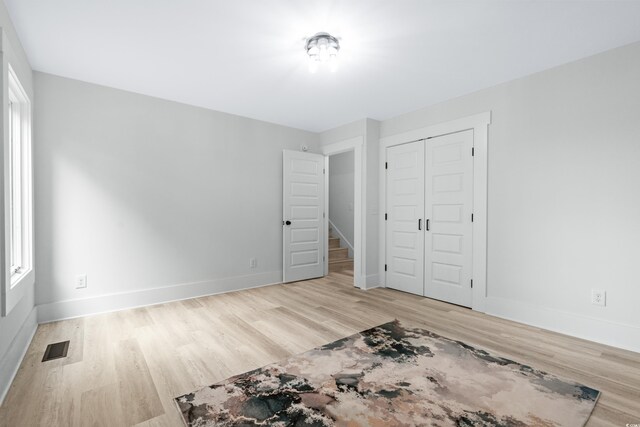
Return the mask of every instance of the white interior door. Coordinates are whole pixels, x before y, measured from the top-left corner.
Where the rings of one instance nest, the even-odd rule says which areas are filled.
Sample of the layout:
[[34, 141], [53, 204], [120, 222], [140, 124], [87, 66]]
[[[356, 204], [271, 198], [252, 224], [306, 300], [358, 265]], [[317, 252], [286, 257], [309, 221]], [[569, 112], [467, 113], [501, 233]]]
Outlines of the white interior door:
[[323, 222], [325, 186], [324, 171], [324, 156], [312, 153], [284, 150], [283, 155], [283, 282], [297, 281], [324, 276], [324, 263], [323, 259], [325, 242]]
[[425, 229], [425, 280], [424, 295], [433, 298], [464, 306], [470, 307], [472, 300], [471, 280], [472, 276], [472, 223], [473, 201], [473, 160], [472, 156], [473, 138], [473, 130], [469, 130], [426, 140], [425, 183], [425, 215], [428, 225]]
[[416, 294], [423, 295], [424, 251], [424, 234], [423, 230], [424, 206], [424, 145], [422, 141], [415, 142], [387, 148], [386, 199], [386, 260], [387, 266], [386, 279], [387, 287]]

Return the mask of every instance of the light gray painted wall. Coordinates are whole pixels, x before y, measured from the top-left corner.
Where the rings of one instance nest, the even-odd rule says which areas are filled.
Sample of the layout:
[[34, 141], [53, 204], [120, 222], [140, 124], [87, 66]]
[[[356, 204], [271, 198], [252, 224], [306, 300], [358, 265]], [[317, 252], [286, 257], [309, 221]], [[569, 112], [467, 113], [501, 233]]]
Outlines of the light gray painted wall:
[[[37, 93], [35, 130], [37, 134], [35, 156], [36, 182], [37, 304], [209, 280], [282, 270], [282, 149], [298, 149], [304, 143], [317, 152], [320, 137], [312, 133], [37, 72], [34, 79]], [[80, 273], [88, 274], [88, 289], [74, 289], [74, 276]], [[250, 257], [257, 257], [257, 269], [249, 269]]]
[[[381, 122], [381, 137], [490, 110], [492, 114], [492, 123], [489, 128], [488, 179], [488, 295], [509, 301], [525, 303], [605, 321], [639, 326], [638, 305], [640, 290], [637, 267], [640, 255], [640, 60], [640, 42], [630, 45]], [[590, 303], [591, 289], [607, 290], [607, 307], [603, 308]]]
[[347, 152], [329, 156], [329, 219], [342, 234], [346, 239], [349, 246], [353, 247], [354, 238], [354, 151]]
[[324, 131], [320, 134], [320, 141], [322, 145], [326, 145], [360, 136], [364, 136], [366, 132], [366, 119], [362, 119], [357, 121], [345, 124], [335, 128]]
[[[6, 317], [0, 317], [0, 397], [5, 390], [16, 368], [24, 346], [35, 326], [34, 303], [34, 286], [30, 285], [26, 290], [25, 295], [21, 300]], [[5, 49], [3, 53], [8, 55], [8, 60], [33, 104], [34, 96], [31, 68], [3, 2], [0, 2], [0, 26], [4, 32], [10, 45], [10, 49]], [[0, 113], [3, 114], [1, 107]]]

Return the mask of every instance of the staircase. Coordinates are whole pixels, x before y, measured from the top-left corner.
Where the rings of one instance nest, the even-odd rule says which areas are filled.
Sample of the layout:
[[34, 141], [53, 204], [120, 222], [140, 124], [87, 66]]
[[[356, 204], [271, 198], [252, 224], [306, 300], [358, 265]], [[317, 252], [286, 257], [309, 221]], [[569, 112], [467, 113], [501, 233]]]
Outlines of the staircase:
[[348, 256], [348, 248], [344, 247], [340, 247], [341, 239], [338, 237], [334, 237], [330, 230], [329, 237], [329, 272], [342, 272], [349, 273], [353, 271], [353, 259]]

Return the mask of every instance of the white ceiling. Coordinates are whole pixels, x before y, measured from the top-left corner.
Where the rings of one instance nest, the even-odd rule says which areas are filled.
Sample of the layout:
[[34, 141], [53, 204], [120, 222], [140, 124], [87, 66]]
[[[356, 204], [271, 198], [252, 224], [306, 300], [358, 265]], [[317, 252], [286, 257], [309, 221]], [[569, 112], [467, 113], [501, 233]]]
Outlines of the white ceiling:
[[[381, 120], [625, 44], [640, 40], [640, 1], [573, 1], [334, 0], [4, 0], [34, 69], [50, 73], [318, 132], [365, 117]], [[325, 30], [341, 38], [340, 67], [337, 72], [308, 73], [303, 38]]]

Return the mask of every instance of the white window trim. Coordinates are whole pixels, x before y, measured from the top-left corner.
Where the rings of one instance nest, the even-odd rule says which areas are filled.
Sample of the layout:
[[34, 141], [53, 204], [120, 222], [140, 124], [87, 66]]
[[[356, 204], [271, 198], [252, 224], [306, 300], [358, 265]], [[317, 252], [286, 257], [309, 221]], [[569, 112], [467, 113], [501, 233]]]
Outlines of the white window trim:
[[[11, 181], [20, 181], [18, 194], [14, 194], [13, 187], [9, 188], [9, 203], [15, 202], [20, 205], [20, 215], [15, 224], [11, 212], [8, 217], [10, 226], [17, 228], [21, 236], [17, 241], [10, 240], [9, 245], [10, 260], [12, 260], [11, 255], [16, 252], [17, 265], [10, 261], [9, 273], [10, 277], [10, 287], [14, 288], [33, 270], [32, 207], [32, 164], [31, 147], [32, 143], [31, 136], [31, 104], [29, 98], [12, 68], [8, 64], [8, 87], [10, 124], [9, 129], [9, 140], [10, 164], [9, 173]], [[20, 163], [20, 170], [14, 170], [11, 166], [17, 159]], [[16, 155], [15, 148], [20, 150]], [[14, 126], [17, 119], [18, 127]], [[13, 235], [10, 229], [8, 234]]]
[[[0, 116], [3, 142], [1, 163], [3, 180], [3, 191], [0, 200], [0, 240], [1, 244], [0, 269], [0, 285], [2, 297], [1, 306], [1, 316], [7, 316], [26, 294], [28, 289], [33, 286], [35, 281], [34, 262], [33, 217], [32, 127], [32, 103], [17, 74], [8, 62], [16, 57], [8, 44], [4, 31], [0, 30], [1, 82], [2, 104], [0, 108]], [[12, 248], [11, 235], [11, 200], [10, 175], [12, 171], [10, 155], [12, 154], [11, 145], [10, 114], [12, 109], [8, 106], [12, 101], [15, 114], [20, 116], [20, 128], [13, 128], [14, 136], [20, 137], [21, 181], [21, 223], [22, 240], [25, 244], [20, 249], [20, 269], [11, 268], [11, 252]]]

